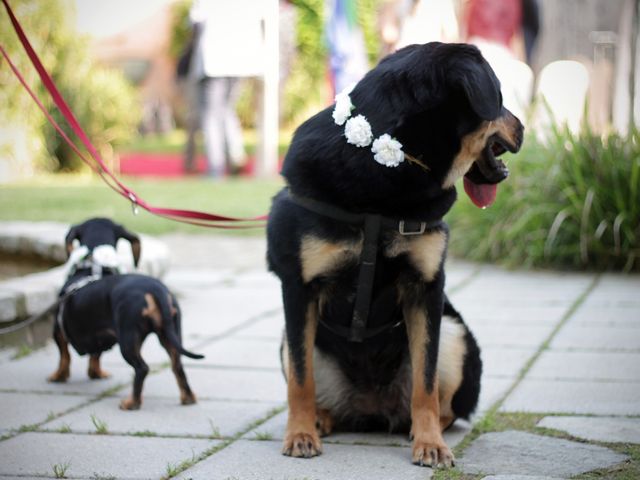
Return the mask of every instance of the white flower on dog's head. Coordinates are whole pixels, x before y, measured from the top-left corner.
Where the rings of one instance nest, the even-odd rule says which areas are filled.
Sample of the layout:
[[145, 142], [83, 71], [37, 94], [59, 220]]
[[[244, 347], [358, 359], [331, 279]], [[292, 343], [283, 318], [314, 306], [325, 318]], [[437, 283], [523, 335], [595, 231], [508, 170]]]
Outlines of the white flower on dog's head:
[[356, 83], [352, 83], [335, 96], [335, 102], [336, 104], [332, 115], [335, 123], [338, 125], [343, 125], [350, 116], [353, 109], [355, 108], [351, 101], [350, 96], [351, 91], [356, 87]]
[[116, 249], [111, 245], [99, 245], [94, 248], [92, 252], [92, 258], [94, 262], [101, 266], [106, 267], [117, 268], [120, 262], [118, 256]]
[[341, 94], [336, 95], [335, 100], [336, 104], [332, 114], [334, 121], [337, 125], [343, 125], [346, 121], [351, 115], [352, 110], [355, 108], [352, 103], [349, 94], [344, 92], [339, 93]]
[[373, 136], [370, 124], [363, 115], [357, 115], [357, 116], [348, 120], [345, 126], [345, 134], [348, 143], [352, 144], [359, 147], [364, 147], [371, 144]]
[[379, 163], [388, 167], [397, 167], [400, 163], [404, 161], [404, 153], [402, 150], [402, 144], [393, 138], [388, 134], [384, 134], [373, 141], [372, 149], [371, 149], [374, 154], [374, 159]]

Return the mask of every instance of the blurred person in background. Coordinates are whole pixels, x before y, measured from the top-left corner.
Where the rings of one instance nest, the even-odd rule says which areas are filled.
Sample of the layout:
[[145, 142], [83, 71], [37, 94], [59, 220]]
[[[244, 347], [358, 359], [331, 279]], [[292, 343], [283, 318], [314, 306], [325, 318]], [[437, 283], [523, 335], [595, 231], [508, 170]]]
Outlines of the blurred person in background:
[[515, 58], [525, 60], [530, 64], [533, 51], [540, 28], [540, 11], [538, 0], [467, 0], [465, 11], [466, 39], [469, 43], [477, 44], [481, 49], [488, 47], [495, 49], [503, 49], [503, 54], [508, 54]]
[[[226, 172], [237, 173], [245, 161], [245, 152], [241, 125], [235, 109], [242, 78], [259, 75], [262, 63], [260, 48], [255, 47], [263, 43], [262, 18], [259, 0], [195, 0], [190, 12], [194, 38], [192, 56], [189, 66], [189, 79], [196, 86], [197, 94], [192, 96], [196, 104], [192, 107], [199, 112], [199, 125], [203, 132], [209, 175], [213, 177], [222, 177]], [[197, 122], [191, 122], [189, 134], [192, 142]], [[189, 139], [186, 153], [193, 155], [193, 143], [189, 147]]]
[[411, 44], [420, 44], [433, 41], [450, 42], [459, 42], [459, 29], [454, 2], [453, 0], [388, 0], [381, 6], [380, 27], [384, 55]]

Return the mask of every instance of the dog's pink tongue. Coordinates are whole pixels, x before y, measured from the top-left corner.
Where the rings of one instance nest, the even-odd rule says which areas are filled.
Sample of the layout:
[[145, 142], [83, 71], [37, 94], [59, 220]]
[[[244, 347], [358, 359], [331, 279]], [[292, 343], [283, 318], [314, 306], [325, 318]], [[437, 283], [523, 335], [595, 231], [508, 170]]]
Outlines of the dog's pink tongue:
[[468, 178], [464, 177], [464, 187], [465, 191], [475, 205], [481, 208], [489, 207], [495, 200], [497, 191], [497, 184], [476, 184], [469, 180]]

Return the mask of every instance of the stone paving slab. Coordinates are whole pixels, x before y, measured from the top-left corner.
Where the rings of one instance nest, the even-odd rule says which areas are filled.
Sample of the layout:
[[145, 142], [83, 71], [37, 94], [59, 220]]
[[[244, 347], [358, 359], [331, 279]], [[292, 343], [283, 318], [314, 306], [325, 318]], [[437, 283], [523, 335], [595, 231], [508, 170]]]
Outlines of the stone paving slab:
[[122, 434], [134, 434], [138, 432], [149, 432], [161, 436], [217, 436], [230, 437], [246, 429], [254, 422], [266, 417], [272, 409], [282, 407], [282, 403], [243, 402], [239, 401], [229, 402], [222, 401], [200, 400], [195, 405], [181, 406], [178, 397], [174, 399], [147, 397], [143, 393], [143, 405], [139, 411], [124, 411], [119, 409], [120, 398], [109, 397], [72, 412], [44, 425], [43, 429], [55, 431], [67, 426], [75, 433], [94, 433], [96, 429], [91, 419], [92, 415], [106, 423], [109, 433]]
[[232, 277], [234, 273], [233, 269], [223, 270], [215, 270], [199, 268], [192, 268], [172, 267], [163, 280], [172, 291], [177, 295], [179, 300], [184, 296], [193, 293], [194, 291], [225, 286], [228, 279]]
[[466, 449], [463, 457], [458, 463], [462, 472], [477, 474], [523, 474], [567, 477], [597, 469], [610, 467], [626, 460], [628, 457], [603, 447], [516, 431], [484, 433]]
[[78, 395], [62, 395], [19, 393], [0, 393], [0, 429], [7, 430], [12, 429], [16, 430], [22, 426], [35, 424], [43, 422], [52, 415], [58, 415], [70, 409], [78, 406], [88, 401], [91, 397]]
[[172, 264], [187, 268], [204, 268], [214, 270], [234, 268], [234, 270], [243, 269], [253, 269], [257, 267], [263, 267], [266, 263], [266, 240], [264, 236], [254, 237], [224, 236], [225, 235], [203, 233], [199, 234], [172, 233], [157, 237], [170, 248]]
[[509, 348], [520, 347], [526, 347], [536, 350], [552, 332], [554, 326], [550, 324], [546, 325], [499, 325], [482, 323], [470, 325], [470, 327], [479, 344], [483, 347], [505, 347]]
[[618, 326], [640, 328], [640, 308], [634, 307], [611, 307], [591, 306], [582, 304], [573, 315], [571, 319], [571, 325], [610, 326]]
[[574, 325], [570, 320], [554, 338], [550, 344], [550, 348], [557, 349], [572, 349], [595, 350], [618, 351], [636, 351], [640, 352], [640, 331], [637, 327], [609, 326], [596, 326]]
[[387, 480], [394, 478], [424, 480], [433, 476], [433, 471], [429, 468], [411, 465], [411, 453], [409, 448], [332, 444], [324, 444], [323, 455], [309, 459], [285, 457], [280, 452], [281, 442], [240, 440], [184, 472], [178, 478], [185, 479], [228, 480], [233, 479], [252, 480], [316, 479], [329, 480]]
[[[265, 370], [202, 368], [188, 366], [184, 368], [192, 389], [199, 399], [242, 400], [268, 402], [284, 402], [286, 398], [286, 385], [282, 373], [278, 370]], [[179, 398], [179, 391], [174, 376], [170, 370], [164, 370], [156, 375], [150, 376], [146, 379], [143, 393], [147, 398], [152, 396], [161, 397]]]
[[183, 364], [196, 364], [199, 366], [235, 367], [266, 368], [277, 370], [281, 369], [280, 360], [280, 341], [268, 339], [246, 339], [229, 337], [219, 342], [215, 342], [203, 348], [198, 348], [198, 353], [205, 355], [205, 359], [197, 360], [183, 357]]
[[535, 349], [531, 348], [514, 348], [486, 347], [480, 342], [481, 356], [483, 363], [483, 379], [488, 376], [509, 377], [515, 378], [520, 372], [527, 362], [535, 353]]
[[600, 279], [597, 286], [585, 301], [585, 307], [596, 306], [611, 306], [634, 307], [640, 309], [640, 275], [619, 275], [605, 274]]
[[597, 381], [621, 381], [640, 382], [640, 353], [626, 353], [612, 352], [604, 353], [600, 352], [550, 351], [544, 351], [527, 374], [527, 378], [536, 379], [588, 380]]
[[502, 398], [514, 382], [514, 378], [503, 378], [483, 376], [481, 383], [481, 388], [478, 406], [476, 412], [476, 417], [480, 416]]
[[568, 381], [538, 380], [525, 378], [507, 398], [500, 410], [506, 412], [543, 412], [606, 415], [640, 415], [640, 383], [599, 382], [587, 381]]
[[107, 369], [112, 376], [106, 379], [92, 380], [87, 376], [88, 357], [81, 357], [71, 351], [70, 377], [66, 383], [50, 383], [45, 380], [57, 368], [59, 356], [56, 345], [50, 345], [19, 360], [14, 360], [4, 364], [0, 372], [0, 390], [5, 391], [36, 392], [45, 392], [57, 394], [69, 394], [96, 395], [123, 384], [130, 384], [132, 380], [133, 370], [130, 366], [125, 367], [111, 366]]
[[123, 437], [107, 435], [85, 435], [29, 432], [15, 437], [0, 443], [0, 475], [53, 475], [53, 466], [68, 463], [67, 477], [82, 477], [111, 476], [121, 479], [140, 479], [159, 478], [166, 474], [167, 464], [177, 464], [194, 456], [218, 444], [216, 440], [128, 437], [123, 442]]
[[278, 310], [264, 315], [263, 318], [249, 325], [238, 330], [231, 338], [258, 338], [269, 339], [281, 342], [285, 326], [284, 314], [283, 310]]
[[281, 293], [259, 288], [245, 288], [241, 289], [225, 287], [202, 290], [197, 296], [190, 296], [188, 300], [181, 303], [184, 318], [183, 327], [183, 336], [188, 337], [193, 334], [202, 337], [218, 335], [224, 333], [230, 329], [251, 320], [255, 320], [268, 313], [282, 309]]
[[555, 429], [565, 431], [573, 436], [592, 441], [596, 441], [610, 443], [629, 443], [640, 444], [640, 419], [636, 418], [610, 417], [603, 417], [561, 416], [548, 416], [539, 421], [537, 426]]
[[[411, 445], [408, 433], [404, 434], [390, 434], [381, 432], [365, 433], [336, 431], [327, 436], [322, 438], [323, 443], [353, 444], [366, 445], [405, 447], [410, 449]], [[249, 440], [253, 440], [266, 437], [270, 440], [283, 440], [288, 416], [287, 411], [283, 411], [266, 422], [245, 434], [243, 438]], [[457, 420], [444, 434], [444, 440], [450, 448], [454, 448], [471, 430], [471, 425], [467, 422], [463, 420]]]
[[479, 301], [460, 298], [454, 295], [451, 300], [456, 308], [462, 315], [466, 323], [470, 325], [473, 330], [476, 326], [485, 324], [503, 326], [555, 326], [562, 318], [566, 313], [569, 307], [562, 305], [548, 305], [542, 306], [528, 303], [525, 301], [516, 305], [510, 305], [508, 309], [494, 306], [488, 306]]
[[507, 272], [497, 268], [495, 275], [488, 274], [488, 267], [483, 267], [482, 271], [475, 277], [473, 281], [460, 292], [456, 292], [454, 296], [456, 300], [473, 300], [486, 305], [501, 307], [509, 307], [519, 305], [525, 302], [530, 305], [571, 305], [582, 293], [591, 281], [589, 277], [581, 276], [574, 276], [574, 281], [568, 282], [566, 276], [554, 273], [524, 272]]

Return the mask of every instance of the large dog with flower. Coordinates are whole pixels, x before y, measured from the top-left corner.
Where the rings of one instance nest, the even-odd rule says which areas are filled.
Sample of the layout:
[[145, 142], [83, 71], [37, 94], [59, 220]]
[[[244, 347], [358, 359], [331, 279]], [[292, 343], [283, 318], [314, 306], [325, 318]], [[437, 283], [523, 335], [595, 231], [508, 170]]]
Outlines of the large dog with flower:
[[458, 418], [466, 418], [475, 410], [480, 390], [481, 361], [478, 344], [444, 293], [444, 263], [449, 229], [442, 219], [456, 199], [455, 181], [464, 176], [464, 189], [477, 206], [486, 207], [495, 199], [497, 184], [508, 176], [507, 168], [497, 157], [508, 150], [516, 153], [522, 144], [523, 126], [502, 104], [499, 81], [478, 50], [470, 45], [432, 43], [407, 47], [385, 58], [352, 89], [337, 95], [335, 104], [304, 122], [295, 133], [282, 170], [288, 186], [274, 198], [268, 226], [268, 264], [281, 280], [286, 323], [281, 359], [288, 387], [289, 414], [283, 449], [284, 455], [311, 457], [322, 453], [320, 437], [333, 429], [407, 431], [413, 437], [412, 460], [417, 465], [451, 466], [454, 458], [441, 433]]

